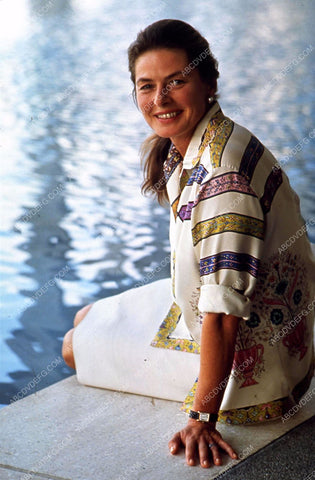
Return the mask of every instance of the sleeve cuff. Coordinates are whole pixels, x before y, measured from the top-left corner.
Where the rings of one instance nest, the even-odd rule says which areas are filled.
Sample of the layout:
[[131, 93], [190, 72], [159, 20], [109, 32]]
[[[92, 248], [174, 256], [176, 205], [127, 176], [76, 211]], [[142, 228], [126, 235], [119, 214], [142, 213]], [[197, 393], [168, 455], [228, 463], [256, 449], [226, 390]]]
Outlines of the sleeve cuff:
[[219, 285], [202, 285], [198, 307], [201, 313], [223, 313], [244, 318], [245, 320], [249, 319], [251, 302], [247, 297], [237, 292], [230, 287]]

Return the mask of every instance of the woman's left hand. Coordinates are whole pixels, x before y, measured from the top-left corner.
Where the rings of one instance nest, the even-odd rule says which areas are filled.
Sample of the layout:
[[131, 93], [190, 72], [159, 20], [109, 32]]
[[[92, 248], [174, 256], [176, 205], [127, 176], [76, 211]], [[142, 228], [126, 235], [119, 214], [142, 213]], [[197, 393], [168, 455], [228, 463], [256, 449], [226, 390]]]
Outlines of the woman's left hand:
[[182, 446], [185, 448], [186, 461], [188, 465], [193, 466], [196, 464], [196, 459], [199, 455], [200, 465], [204, 468], [209, 468], [211, 464], [210, 460], [212, 457], [214, 465], [222, 465], [221, 456], [219, 452], [219, 447], [227, 453], [233, 460], [238, 458], [236, 453], [228, 443], [224, 441], [220, 433], [216, 430], [214, 425], [209, 423], [199, 422], [190, 418], [185, 428], [175, 434], [168, 444], [171, 454], [178, 454]]

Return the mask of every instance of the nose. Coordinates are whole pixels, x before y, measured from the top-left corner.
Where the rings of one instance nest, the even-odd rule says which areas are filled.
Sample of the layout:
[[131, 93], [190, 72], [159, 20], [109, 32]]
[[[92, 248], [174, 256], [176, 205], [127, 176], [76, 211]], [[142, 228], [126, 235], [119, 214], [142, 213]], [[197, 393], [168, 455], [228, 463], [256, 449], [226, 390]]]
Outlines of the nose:
[[164, 105], [167, 101], [169, 92], [167, 88], [165, 86], [161, 86], [156, 89], [155, 95], [153, 100], [154, 104], [154, 105], [159, 106]]

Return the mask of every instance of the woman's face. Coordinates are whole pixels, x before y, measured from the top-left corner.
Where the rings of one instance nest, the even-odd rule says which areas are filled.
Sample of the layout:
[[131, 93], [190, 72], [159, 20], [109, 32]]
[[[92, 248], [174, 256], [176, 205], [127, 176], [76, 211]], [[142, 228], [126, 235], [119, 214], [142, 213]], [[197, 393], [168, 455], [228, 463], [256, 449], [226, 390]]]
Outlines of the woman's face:
[[189, 64], [185, 50], [178, 49], [170, 49], [162, 48], [148, 51], [139, 56], [135, 65], [136, 95], [138, 105], [145, 119], [151, 128], [161, 137], [170, 138], [180, 153], [184, 155], [196, 126], [205, 113], [209, 105], [208, 98], [215, 92], [201, 80], [198, 69], [194, 68], [188, 75], [182, 73]]

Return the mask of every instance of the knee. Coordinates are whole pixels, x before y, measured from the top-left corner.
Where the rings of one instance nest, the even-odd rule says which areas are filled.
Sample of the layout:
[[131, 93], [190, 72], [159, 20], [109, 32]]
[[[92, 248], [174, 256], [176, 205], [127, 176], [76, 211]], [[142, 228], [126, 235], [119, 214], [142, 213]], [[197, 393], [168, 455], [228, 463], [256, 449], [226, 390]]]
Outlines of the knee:
[[75, 369], [75, 364], [73, 350], [73, 337], [74, 329], [69, 330], [64, 337], [63, 341], [62, 350], [62, 355], [65, 362], [69, 367]]
[[74, 327], [76, 327], [84, 318], [87, 314], [88, 312], [91, 308], [93, 304], [89, 304], [84, 307], [77, 312], [74, 319]]

